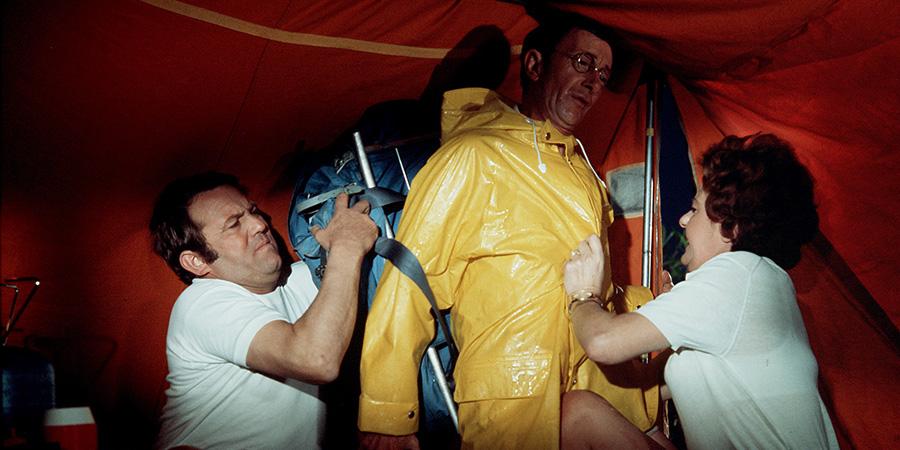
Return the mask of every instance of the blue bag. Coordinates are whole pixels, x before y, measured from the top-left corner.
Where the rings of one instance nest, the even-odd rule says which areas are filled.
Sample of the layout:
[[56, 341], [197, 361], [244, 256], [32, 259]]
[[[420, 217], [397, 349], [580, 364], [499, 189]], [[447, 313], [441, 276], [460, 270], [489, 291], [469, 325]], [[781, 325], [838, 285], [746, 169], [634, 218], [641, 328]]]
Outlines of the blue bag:
[[[351, 133], [359, 132], [366, 147], [369, 161], [377, 187], [388, 189], [404, 196], [408, 193], [405, 178], [411, 180], [440, 145], [437, 111], [430, 116], [418, 101], [403, 100], [378, 104], [368, 109], [357, 124], [338, 138], [332, 145], [315, 155], [305, 164], [296, 184], [291, 203], [288, 224], [290, 242], [298, 256], [310, 267], [315, 283], [320, 284], [327, 255], [310, 233], [311, 225], [317, 225], [324, 228], [333, 215], [335, 190], [342, 190], [351, 194], [358, 193], [365, 188], [356, 154], [356, 147]], [[455, 429], [437, 384], [431, 365], [423, 361], [420, 371], [421, 430], [427, 432], [444, 432]], [[361, 281], [361, 294], [365, 293], [365, 306], [370, 308], [385, 262], [384, 258], [370, 254], [363, 266]], [[383, 231], [387, 220], [395, 232], [402, 213], [402, 205], [398, 207], [373, 207], [369, 215]], [[436, 328], [437, 335], [431, 346], [436, 348], [448, 379], [452, 368], [452, 360], [447, 340], [441, 328]], [[357, 410], [357, 405], [349, 405], [349, 398], [342, 407]], [[347, 367], [358, 377], [358, 364], [354, 367]], [[364, 314], [368, 312], [360, 302], [360, 311]]]

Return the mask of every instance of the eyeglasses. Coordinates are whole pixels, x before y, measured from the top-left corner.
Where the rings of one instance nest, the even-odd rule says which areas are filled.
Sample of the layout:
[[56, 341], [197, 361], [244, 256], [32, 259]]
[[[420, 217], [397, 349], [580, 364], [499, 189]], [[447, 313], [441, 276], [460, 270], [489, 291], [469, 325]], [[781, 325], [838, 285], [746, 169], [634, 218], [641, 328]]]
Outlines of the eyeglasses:
[[588, 73], [589, 71], [593, 71], [597, 73], [601, 83], [605, 85], [608, 81], [610, 76], [610, 71], [606, 68], [599, 68], [594, 65], [595, 63], [593, 56], [587, 53], [579, 53], [572, 56], [567, 56], [570, 58], [573, 68], [580, 73]]

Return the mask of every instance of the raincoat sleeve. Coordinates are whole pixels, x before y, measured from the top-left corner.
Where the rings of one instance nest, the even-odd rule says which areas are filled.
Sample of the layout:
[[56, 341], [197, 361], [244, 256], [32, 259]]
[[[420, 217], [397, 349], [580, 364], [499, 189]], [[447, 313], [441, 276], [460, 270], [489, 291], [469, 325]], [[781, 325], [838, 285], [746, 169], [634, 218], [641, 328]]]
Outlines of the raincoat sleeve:
[[[428, 301], [414, 283], [391, 264], [387, 262], [367, 319], [361, 365], [361, 392], [358, 424], [361, 431], [393, 435], [411, 434], [417, 431], [419, 419], [418, 388], [419, 365], [427, 345], [435, 335], [435, 324]], [[423, 267], [440, 309], [451, 308], [465, 264], [467, 249], [479, 229], [481, 205], [473, 204], [477, 199], [470, 195], [483, 165], [473, 147], [447, 142], [415, 177], [398, 229], [397, 238], [416, 255]]]

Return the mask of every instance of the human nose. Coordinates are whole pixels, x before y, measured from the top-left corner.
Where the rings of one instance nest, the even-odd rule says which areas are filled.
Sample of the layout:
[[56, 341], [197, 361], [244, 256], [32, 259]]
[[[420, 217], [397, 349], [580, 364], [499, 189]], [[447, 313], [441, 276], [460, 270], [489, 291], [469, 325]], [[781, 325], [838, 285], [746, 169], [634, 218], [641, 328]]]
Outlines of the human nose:
[[266, 220], [262, 215], [256, 214], [250, 214], [249, 217], [251, 221], [250, 224], [251, 224], [250, 229], [253, 235], [266, 232], [269, 228], [268, 222]]
[[601, 80], [602, 75], [598, 69], [592, 69], [587, 72], [584, 77], [583, 86], [592, 92], [596, 92], [603, 88], [603, 84]]
[[689, 210], [688, 212], [687, 212], [681, 216], [678, 222], [679, 224], [682, 228], [686, 228], [687, 225], [690, 219], [691, 213]]

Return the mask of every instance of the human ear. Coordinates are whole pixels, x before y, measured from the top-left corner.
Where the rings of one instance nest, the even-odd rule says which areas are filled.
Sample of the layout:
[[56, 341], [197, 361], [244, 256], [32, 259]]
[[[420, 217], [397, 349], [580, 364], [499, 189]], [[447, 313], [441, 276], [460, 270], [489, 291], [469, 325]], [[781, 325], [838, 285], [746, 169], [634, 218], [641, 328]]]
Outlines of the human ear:
[[725, 229], [721, 227], [721, 223], [720, 225], [719, 231], [721, 242], [728, 247], [729, 251], [733, 248], [734, 242], [738, 236], [738, 226], [736, 225], [733, 226], [730, 233], [728, 233], [730, 237], [725, 233]]
[[532, 81], [536, 81], [539, 79], [542, 72], [542, 54], [535, 49], [530, 49], [525, 55], [524, 60], [524, 68], [526, 76]]
[[197, 252], [186, 250], [179, 255], [179, 263], [184, 269], [198, 277], [203, 277], [211, 271], [209, 266]]
[[735, 224], [732, 228], [730, 233], [731, 237], [727, 239], [727, 242], [731, 243], [739, 237], [739, 233], [740, 233], [738, 224]]

